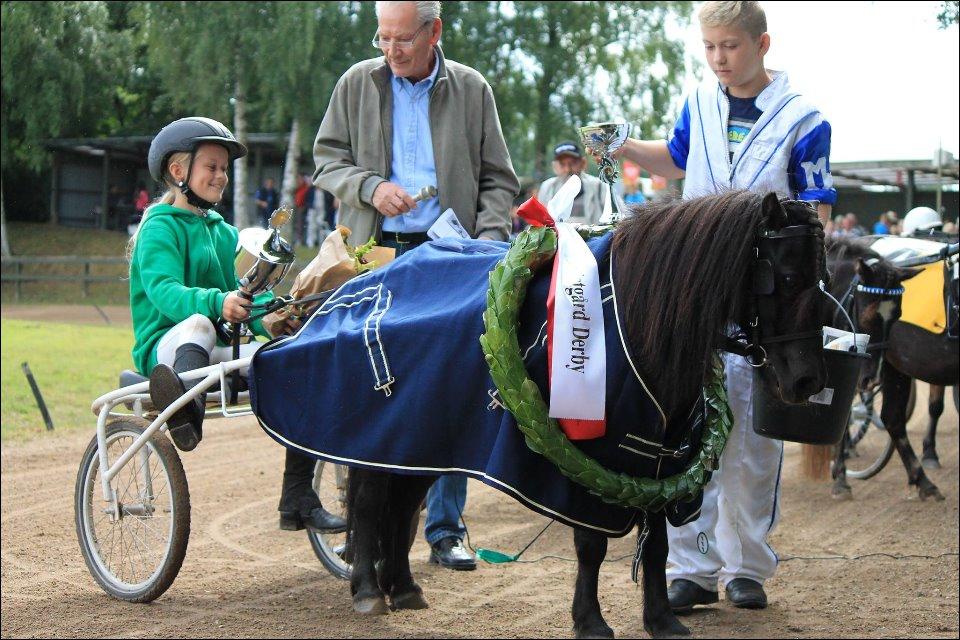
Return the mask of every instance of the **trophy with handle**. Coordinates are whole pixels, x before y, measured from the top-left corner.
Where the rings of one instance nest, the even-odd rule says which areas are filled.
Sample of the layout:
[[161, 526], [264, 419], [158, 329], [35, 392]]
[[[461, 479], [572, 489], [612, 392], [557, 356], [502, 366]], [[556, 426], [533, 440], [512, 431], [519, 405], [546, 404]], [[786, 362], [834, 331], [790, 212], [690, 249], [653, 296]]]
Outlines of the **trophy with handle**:
[[632, 124], [624, 122], [602, 122], [589, 124], [579, 128], [580, 136], [586, 150], [590, 152], [597, 160], [599, 168], [599, 177], [601, 181], [608, 185], [609, 192], [607, 201], [601, 223], [612, 224], [618, 222], [623, 216], [623, 209], [619, 203], [614, 191], [614, 185], [620, 177], [617, 161], [610, 155], [625, 143], [632, 130]]
[[[240, 231], [234, 265], [240, 286], [237, 293], [251, 303], [255, 296], [276, 287], [293, 265], [296, 257], [290, 244], [280, 236], [279, 230], [292, 219], [293, 211], [289, 206], [280, 206], [270, 217], [267, 229], [249, 228]], [[230, 329], [230, 338], [233, 360], [239, 359], [240, 355], [241, 323], [232, 323]], [[239, 368], [232, 373], [230, 397], [231, 404], [236, 404], [239, 387]]]

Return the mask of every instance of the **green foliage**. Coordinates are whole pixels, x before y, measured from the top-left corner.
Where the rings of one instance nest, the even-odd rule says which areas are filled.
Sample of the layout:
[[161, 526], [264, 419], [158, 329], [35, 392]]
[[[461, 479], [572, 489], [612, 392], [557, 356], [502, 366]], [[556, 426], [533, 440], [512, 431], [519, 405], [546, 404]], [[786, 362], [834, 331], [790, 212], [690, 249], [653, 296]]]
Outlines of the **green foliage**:
[[938, 21], [941, 29], [945, 29], [954, 24], [957, 24], [960, 19], [960, 1], [956, 0], [944, 0], [941, 5], [941, 9], [937, 16]]
[[95, 398], [116, 388], [119, 372], [132, 366], [130, 353], [133, 337], [131, 328], [103, 327], [14, 320], [1, 320], [0, 328], [4, 337], [0, 345], [2, 374], [0, 404], [1, 436], [3, 441], [26, 438], [44, 433], [45, 425], [26, 378], [21, 369], [21, 362], [27, 362], [36, 380], [49, 411], [56, 431], [80, 428], [94, 430], [96, 418], [89, 407]]
[[9, 162], [18, 162], [34, 170], [40, 169], [48, 161], [42, 140], [51, 137], [90, 135], [105, 133], [100, 125], [101, 116], [112, 111], [116, 87], [123, 82], [122, 64], [130, 57], [130, 42], [123, 31], [110, 31], [110, 12], [105, 2], [4, 2], [0, 8], [2, 15], [2, 162], [5, 169]]
[[[48, 177], [38, 174], [49, 162], [42, 143], [46, 138], [151, 134], [176, 117], [200, 114], [233, 123], [232, 103], [244, 101], [248, 131], [288, 131], [294, 117], [302, 122], [302, 148], [308, 149], [337, 80], [352, 63], [379, 55], [368, 43], [377, 28], [373, 2], [341, 1], [318, 2], [3, 2], [2, 7], [2, 133], [4, 183], [20, 182], [24, 168], [34, 173], [33, 189], [46, 191]], [[504, 132], [518, 174], [544, 173], [553, 143], [575, 136], [575, 127], [588, 121], [623, 116], [638, 124], [641, 136], [664, 135], [675, 116], [669, 108], [685, 71], [680, 41], [665, 36], [667, 25], [685, 22], [692, 10], [688, 2], [444, 2], [442, 43], [449, 58], [480, 70], [493, 87]], [[22, 219], [28, 198], [7, 199], [8, 216]]]
[[478, 69], [491, 83], [514, 164], [520, 174], [544, 173], [554, 143], [576, 137], [576, 128], [590, 121], [622, 117], [637, 124], [640, 137], [664, 135], [676, 116], [669, 108], [685, 72], [682, 40], [668, 38], [665, 27], [687, 20], [693, 8], [688, 2], [516, 2], [507, 7], [495, 2], [444, 4], [444, 47], [448, 57]]

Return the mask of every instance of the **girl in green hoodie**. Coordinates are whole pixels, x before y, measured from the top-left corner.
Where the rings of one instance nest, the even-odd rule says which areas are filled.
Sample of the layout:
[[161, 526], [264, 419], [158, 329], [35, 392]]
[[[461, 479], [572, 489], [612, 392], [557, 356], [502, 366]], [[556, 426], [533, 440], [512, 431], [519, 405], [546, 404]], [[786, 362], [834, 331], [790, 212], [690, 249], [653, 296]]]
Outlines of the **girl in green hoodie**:
[[[249, 300], [240, 289], [233, 265], [239, 232], [211, 208], [221, 199], [228, 182], [227, 171], [231, 161], [246, 154], [246, 149], [223, 124], [206, 118], [182, 118], [163, 128], [151, 144], [148, 161], [152, 177], [169, 188], [161, 200], [147, 209], [137, 231], [130, 242], [130, 299], [135, 341], [132, 354], [139, 373], [151, 376], [150, 395], [158, 410], [168, 406], [187, 391], [178, 374], [232, 359], [231, 347], [218, 344], [214, 323], [219, 317], [232, 323], [249, 320]], [[199, 398], [176, 413], [166, 424], [175, 443], [181, 450], [193, 450], [202, 436], [203, 398]], [[251, 356], [262, 343], [241, 344], [241, 357]], [[259, 322], [252, 323], [253, 332], [267, 336]]]
[[[211, 209], [221, 198], [228, 182], [227, 170], [231, 161], [246, 154], [247, 150], [223, 124], [205, 117], [182, 118], [164, 127], [151, 143], [148, 162], [152, 177], [170, 188], [163, 198], [147, 210], [130, 244], [130, 295], [135, 341], [132, 357], [142, 375], [150, 374], [150, 395], [155, 406], [160, 412], [187, 392], [178, 374], [232, 359], [231, 347], [218, 344], [214, 322], [219, 317], [231, 322], [243, 322], [249, 320], [249, 296], [240, 290], [234, 266], [239, 231]], [[325, 510], [312, 487], [315, 460], [287, 449], [279, 511], [281, 529], [299, 530], [305, 527], [326, 532], [344, 532], [346, 525], [344, 519]], [[202, 396], [175, 413], [166, 423], [174, 443], [184, 452], [195, 448], [201, 439], [204, 403]], [[252, 342], [240, 346], [240, 357], [251, 356], [263, 343]], [[249, 324], [255, 333], [269, 337], [259, 320]], [[258, 303], [273, 297], [269, 292], [257, 296]]]

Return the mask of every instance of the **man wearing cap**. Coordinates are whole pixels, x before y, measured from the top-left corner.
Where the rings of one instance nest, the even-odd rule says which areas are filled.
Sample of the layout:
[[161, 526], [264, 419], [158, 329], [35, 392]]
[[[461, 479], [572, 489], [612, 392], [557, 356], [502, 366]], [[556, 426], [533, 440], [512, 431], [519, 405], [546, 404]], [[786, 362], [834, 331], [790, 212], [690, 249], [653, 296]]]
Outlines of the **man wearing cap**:
[[581, 181], [581, 190], [574, 202], [571, 214], [567, 221], [580, 224], [595, 224], [602, 215], [606, 194], [603, 183], [597, 178], [585, 172], [586, 160], [578, 144], [572, 141], [565, 141], [557, 145], [554, 151], [553, 169], [557, 176], [548, 179], [541, 184], [537, 197], [542, 203], [547, 203], [559, 190], [571, 175], [577, 175]]
[[[398, 256], [429, 240], [427, 232], [449, 207], [462, 227], [472, 238], [507, 241], [511, 228], [510, 205], [520, 188], [501, 129], [491, 87], [478, 71], [445, 58], [439, 44], [441, 36], [440, 2], [376, 2], [378, 28], [372, 44], [384, 55], [355, 64], [338, 81], [314, 142], [315, 184], [340, 199], [339, 221], [353, 231], [351, 242], [364, 243], [373, 235], [381, 246], [396, 248]], [[456, 570], [474, 570], [476, 558], [461, 544], [466, 531], [460, 517], [468, 494], [465, 475], [444, 475], [429, 489], [424, 534], [431, 546], [431, 562]], [[437, 196], [417, 202], [413, 198], [423, 186], [437, 186]]]

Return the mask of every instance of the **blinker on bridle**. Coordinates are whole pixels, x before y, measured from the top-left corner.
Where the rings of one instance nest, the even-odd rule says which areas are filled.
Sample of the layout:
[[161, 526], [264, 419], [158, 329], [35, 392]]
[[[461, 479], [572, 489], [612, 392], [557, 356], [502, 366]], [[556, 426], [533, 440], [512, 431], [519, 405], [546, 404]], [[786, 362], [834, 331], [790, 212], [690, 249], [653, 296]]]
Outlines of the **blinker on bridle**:
[[[722, 336], [720, 349], [743, 356], [751, 367], [760, 368], [767, 364], [767, 353], [763, 345], [799, 340], [813, 337], [822, 336], [822, 328], [810, 331], [775, 335], [763, 335], [761, 318], [772, 323], [773, 311], [769, 297], [776, 291], [776, 285], [772, 261], [760, 255], [769, 255], [769, 251], [764, 249], [774, 242], [787, 239], [808, 237], [812, 239], [822, 238], [822, 232], [811, 225], [792, 225], [776, 231], [762, 230], [758, 242], [754, 248], [754, 262], [752, 273], [750, 308], [750, 336], [743, 330], [735, 336]], [[749, 339], [749, 343], [739, 341]], [[816, 286], [813, 282], [809, 286]]]

